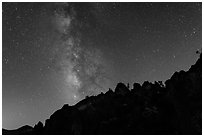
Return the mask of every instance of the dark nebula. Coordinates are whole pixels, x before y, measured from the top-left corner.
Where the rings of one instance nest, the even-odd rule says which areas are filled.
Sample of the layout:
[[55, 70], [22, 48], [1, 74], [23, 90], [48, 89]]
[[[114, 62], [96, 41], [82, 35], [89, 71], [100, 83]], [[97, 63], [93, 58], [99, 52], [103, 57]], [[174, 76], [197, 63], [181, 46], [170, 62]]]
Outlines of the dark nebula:
[[165, 81], [176, 71], [187, 70], [195, 63], [199, 56], [194, 53], [199, 49], [201, 52], [202, 42], [202, 3], [100, 3], [4, 3], [2, 5], [2, 106], [3, 128], [10, 129], [14, 129], [26, 124], [33, 125], [39, 121], [43, 122], [56, 110], [66, 103], [71, 105], [75, 104], [87, 96], [100, 94], [101, 92], [105, 92], [110, 88], [114, 88], [118, 82], [130, 83], [131, 86], [134, 82], [142, 83], [147, 80], [152, 82], [157, 81]]

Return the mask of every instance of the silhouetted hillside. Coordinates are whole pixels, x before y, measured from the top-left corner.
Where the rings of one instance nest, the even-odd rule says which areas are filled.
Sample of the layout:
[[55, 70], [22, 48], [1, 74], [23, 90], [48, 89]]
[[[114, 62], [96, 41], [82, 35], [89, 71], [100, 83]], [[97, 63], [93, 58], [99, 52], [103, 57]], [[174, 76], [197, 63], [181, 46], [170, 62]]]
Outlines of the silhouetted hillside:
[[27, 135], [32, 133], [33, 129], [33, 127], [26, 125], [24, 126], [23, 126], [15, 130], [9, 130], [3, 129], [2, 131], [3, 135]]
[[40, 122], [31, 129], [26, 129], [24, 133], [19, 128], [18, 132], [3, 130], [3, 134], [76, 134], [139, 134], [143, 135], [150, 134], [202, 134], [202, 58], [200, 54], [200, 57], [196, 63], [186, 73], [185, 71], [175, 72], [171, 78], [165, 82], [164, 86], [162, 82], [151, 83], [146, 81], [141, 85], [137, 83], [133, 84], [133, 89], [129, 89], [129, 87], [122, 83], [118, 83], [118, 84], [113, 92], [110, 88], [105, 94], [102, 93], [96, 96], [88, 97], [73, 106], [65, 105], [60, 109], [55, 112], [46, 121], [44, 125]]

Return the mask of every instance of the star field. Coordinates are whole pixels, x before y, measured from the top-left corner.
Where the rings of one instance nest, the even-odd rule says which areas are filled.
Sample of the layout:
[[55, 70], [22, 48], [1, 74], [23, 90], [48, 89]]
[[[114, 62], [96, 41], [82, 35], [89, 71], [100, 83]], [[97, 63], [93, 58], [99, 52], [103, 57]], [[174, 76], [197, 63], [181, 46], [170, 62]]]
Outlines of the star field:
[[198, 57], [196, 53], [197, 50], [201, 51], [202, 43], [202, 3], [119, 3], [115, 2], [111, 3], [34, 3], [2, 3], [2, 48], [2, 102], [3, 128], [9, 129], [13, 129], [26, 124], [33, 125], [39, 121], [43, 121], [64, 104], [74, 104], [87, 96], [94, 95], [104, 92], [109, 88], [114, 88], [118, 82], [130, 83], [130, 85], [135, 82], [142, 83], [145, 81], [165, 81], [176, 71], [187, 70], [195, 63]]

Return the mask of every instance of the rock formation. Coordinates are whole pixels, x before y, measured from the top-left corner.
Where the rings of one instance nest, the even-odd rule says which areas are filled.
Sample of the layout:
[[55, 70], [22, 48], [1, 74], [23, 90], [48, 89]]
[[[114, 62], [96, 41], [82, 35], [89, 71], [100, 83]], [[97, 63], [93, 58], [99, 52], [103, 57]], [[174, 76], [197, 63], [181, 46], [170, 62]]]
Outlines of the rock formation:
[[196, 63], [187, 71], [175, 72], [171, 78], [165, 82], [165, 86], [161, 81], [152, 83], [146, 81], [141, 85], [137, 83], [133, 84], [133, 89], [129, 89], [129, 87], [122, 83], [119, 83], [113, 92], [110, 88], [106, 93], [102, 93], [96, 96], [88, 97], [73, 106], [65, 105], [60, 109], [55, 112], [46, 120], [44, 125], [40, 122], [32, 128], [27, 126], [23, 132], [21, 128], [17, 130], [18, 132], [3, 130], [3, 134], [40, 134], [44, 135], [53, 134], [83, 134], [87, 135], [108, 134], [114, 134], [118, 135], [123, 134], [152, 135], [162, 134], [165, 135], [171, 135], [180, 134], [185, 135], [202, 134], [202, 58], [200, 53], [200, 57]]

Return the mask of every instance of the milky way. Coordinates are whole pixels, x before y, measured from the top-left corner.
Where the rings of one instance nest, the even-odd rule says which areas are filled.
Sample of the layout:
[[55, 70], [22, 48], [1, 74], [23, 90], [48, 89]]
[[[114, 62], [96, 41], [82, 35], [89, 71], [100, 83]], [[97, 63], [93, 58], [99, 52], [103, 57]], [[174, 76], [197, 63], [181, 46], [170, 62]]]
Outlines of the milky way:
[[[63, 92], [67, 93], [69, 99], [69, 103], [75, 103], [77, 102], [86, 96], [95, 95], [99, 94], [99, 93], [107, 91], [108, 87], [110, 87], [110, 80], [106, 73], [106, 61], [104, 60], [102, 52], [98, 49], [94, 47], [89, 46], [83, 46], [80, 40], [81, 34], [80, 36], [80, 31], [77, 30], [76, 27], [83, 27], [78, 25], [78, 20], [76, 19], [77, 13], [74, 8], [70, 5], [66, 3], [62, 4], [56, 6], [58, 7], [54, 10], [53, 20], [53, 24], [56, 29], [61, 37], [56, 43], [53, 47], [53, 60], [55, 69], [60, 76], [64, 82], [62, 86], [63, 86]], [[73, 35], [77, 33], [79, 35]]]

